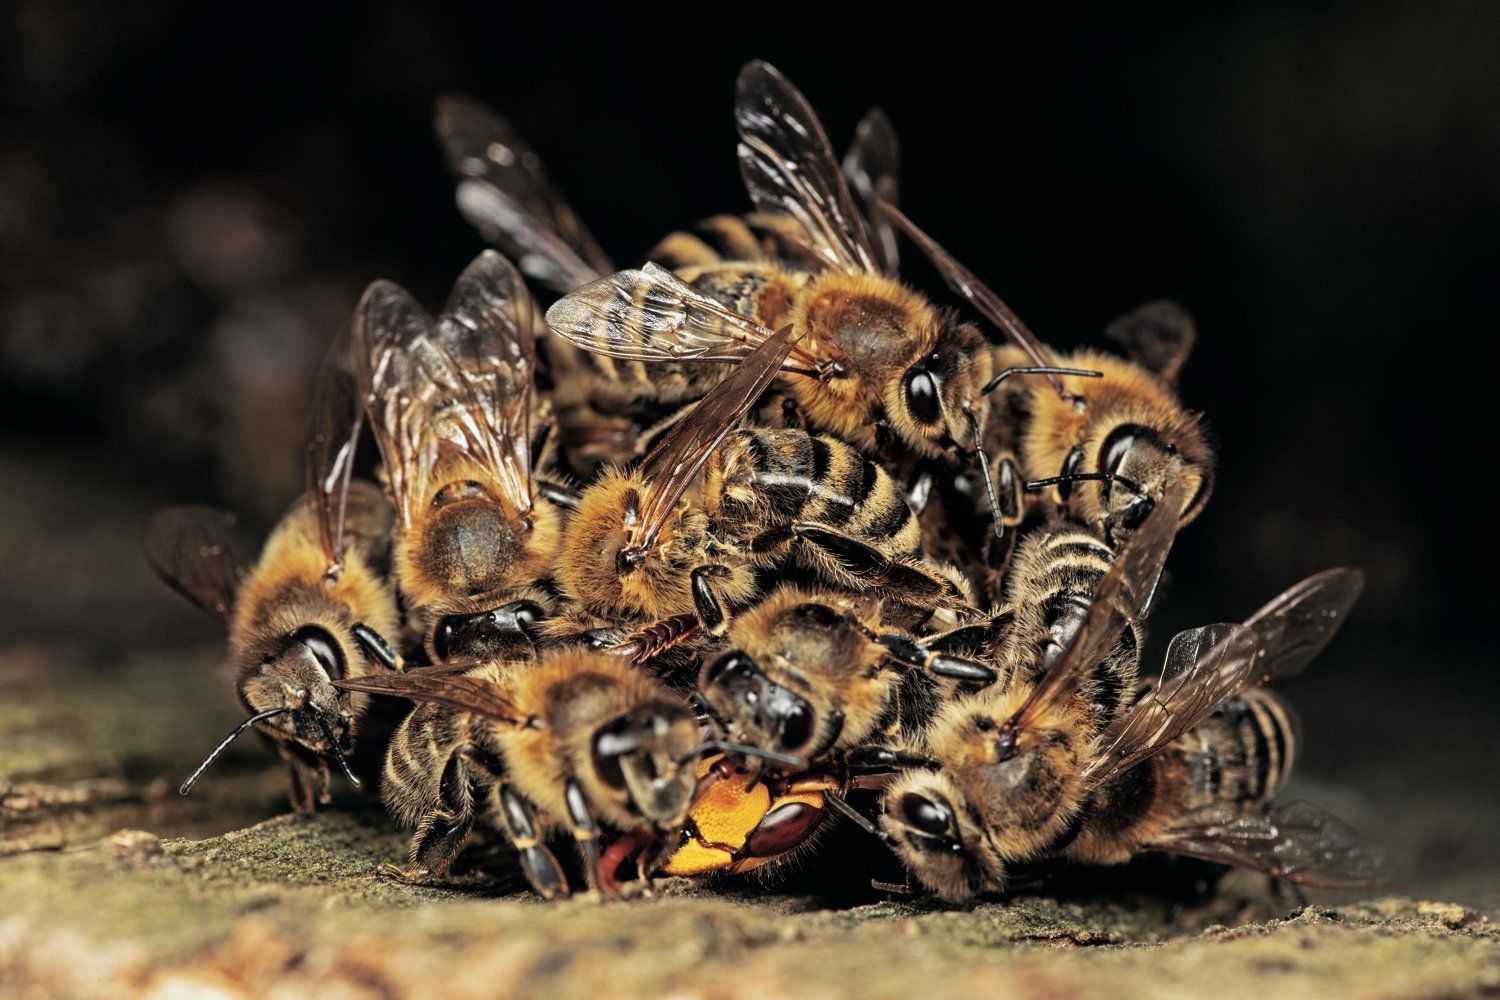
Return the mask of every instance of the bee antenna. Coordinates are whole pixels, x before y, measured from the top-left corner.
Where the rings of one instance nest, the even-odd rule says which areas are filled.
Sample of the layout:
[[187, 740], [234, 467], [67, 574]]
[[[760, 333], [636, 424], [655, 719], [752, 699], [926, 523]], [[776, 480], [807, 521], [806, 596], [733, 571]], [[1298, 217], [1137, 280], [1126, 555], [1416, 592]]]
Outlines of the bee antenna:
[[282, 707], [255, 714], [241, 722], [234, 730], [217, 745], [180, 786], [179, 793], [184, 796], [188, 794], [195, 783], [204, 772], [232, 742], [253, 725], [272, 717], [292, 710], [287, 707]]
[[329, 726], [320, 713], [315, 711], [313, 714], [317, 724], [328, 743], [333, 757], [353, 787], [360, 788], [362, 784], [359, 778], [353, 773], [348, 761], [334, 736]]
[[1014, 375], [1067, 375], [1094, 378], [1101, 378], [1103, 373], [1096, 370], [1092, 370], [1044, 366], [1030, 366], [1007, 368], [996, 375], [980, 390], [981, 394], [988, 394], [997, 388], [1008, 378]]
[[679, 763], [686, 763], [706, 753], [717, 751], [724, 753], [758, 758], [800, 771], [808, 768], [809, 762], [806, 758], [779, 752], [751, 745], [720, 740], [707, 740], [682, 757]]
[[997, 539], [1003, 537], [1005, 528], [999, 501], [988, 458], [984, 448], [984, 443], [978, 422], [972, 411], [968, 411], [966, 415], [972, 431], [974, 448], [977, 455], [994, 523], [994, 534]]
[[1118, 483], [1137, 495], [1144, 495], [1143, 489], [1135, 482], [1116, 473], [1100, 472], [1089, 472], [1085, 473], [1072, 473], [1026, 482], [1023, 489], [1034, 492], [1057, 484], [1086, 481], [1105, 481]]
[[891, 841], [891, 837], [879, 828], [867, 817], [858, 811], [839, 795], [831, 792], [824, 792], [824, 799], [834, 810], [850, 820], [863, 830], [883, 843], [889, 845]]

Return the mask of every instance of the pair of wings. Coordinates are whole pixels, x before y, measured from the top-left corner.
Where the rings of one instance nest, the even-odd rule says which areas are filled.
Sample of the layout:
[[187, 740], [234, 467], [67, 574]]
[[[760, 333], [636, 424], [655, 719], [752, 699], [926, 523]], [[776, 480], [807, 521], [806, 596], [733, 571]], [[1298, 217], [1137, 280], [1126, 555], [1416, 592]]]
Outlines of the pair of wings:
[[467, 662], [415, 668], [404, 672], [334, 680], [334, 685], [342, 689], [408, 699], [414, 702], [442, 704], [465, 712], [471, 712], [493, 720], [518, 726], [525, 724], [521, 714], [502, 686], [489, 679], [471, 675], [482, 663]]
[[[690, 361], [739, 363], [772, 336], [773, 331], [729, 309], [654, 265], [618, 273], [547, 177], [537, 157], [509, 124], [468, 99], [454, 97], [440, 101], [435, 126], [451, 170], [459, 177], [459, 209], [488, 239], [512, 253], [528, 276], [566, 295], [548, 311], [548, 324], [560, 335], [584, 349], [626, 360], [660, 363]], [[890, 271], [896, 267], [896, 234], [883, 219], [873, 229], [858, 209], [849, 180], [868, 201], [898, 198], [899, 145], [887, 118], [876, 110], [861, 123], [842, 171], [820, 122], [803, 95], [772, 66], [755, 61], [744, 68], [738, 79], [735, 110], [741, 172], [760, 217], [790, 218], [796, 226], [775, 228], [780, 237], [794, 241], [802, 259], [853, 272]], [[830, 359], [801, 348], [791, 353], [790, 370], [812, 375]]]
[[515, 267], [497, 252], [485, 251], [462, 272], [440, 316], [432, 318], [406, 290], [388, 281], [376, 281], [366, 291], [357, 308], [353, 325], [354, 372], [403, 527], [411, 525], [418, 504], [425, 502], [434, 465], [443, 457], [458, 454], [479, 467], [508, 508], [523, 514], [531, 510], [534, 495], [530, 427], [536, 357], [532, 299]]

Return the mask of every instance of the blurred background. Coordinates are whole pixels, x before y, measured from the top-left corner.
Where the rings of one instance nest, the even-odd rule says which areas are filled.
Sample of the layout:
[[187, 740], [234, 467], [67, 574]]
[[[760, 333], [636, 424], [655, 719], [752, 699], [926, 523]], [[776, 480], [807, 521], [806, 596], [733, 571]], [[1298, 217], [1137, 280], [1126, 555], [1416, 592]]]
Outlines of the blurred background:
[[[1061, 347], [1094, 342], [1109, 319], [1150, 297], [1173, 296], [1195, 313], [1201, 339], [1183, 378], [1187, 403], [1206, 412], [1221, 450], [1219, 486], [1205, 514], [1180, 540], [1157, 647], [1179, 626], [1240, 617], [1303, 575], [1335, 563], [1365, 566], [1369, 589], [1344, 635], [1309, 674], [1286, 685], [1306, 715], [1309, 792], [1384, 834], [1425, 884], [1495, 895], [1496, 762], [1491, 530], [1478, 511], [1492, 435], [1485, 386], [1473, 384], [1480, 332], [1493, 322], [1494, 237], [1500, 200], [1500, 8], [1492, 4], [1243, 2], [1019, 8], [981, 20], [915, 6], [897, 23], [804, 9], [571, 10], [542, 5], [333, 4], [227, 15], [203, 3], [12, 0], [0, 7], [0, 637], [7, 649], [66, 638], [107, 659], [123, 650], [213, 637], [213, 629], [149, 578], [137, 550], [141, 520], [159, 503], [206, 500], [236, 509], [252, 528], [271, 522], [300, 489], [306, 399], [316, 361], [372, 278], [395, 278], [433, 307], [483, 243], [459, 218], [429, 124], [436, 94], [469, 91], [516, 122], [609, 252], [629, 262], [665, 232], [714, 212], [744, 209], [730, 113], [735, 70], [752, 56], [772, 60], [807, 93], [839, 148], [870, 104], [887, 110], [904, 142], [907, 210], [1002, 295], [1042, 337]], [[942, 291], [909, 250], [912, 279]]]

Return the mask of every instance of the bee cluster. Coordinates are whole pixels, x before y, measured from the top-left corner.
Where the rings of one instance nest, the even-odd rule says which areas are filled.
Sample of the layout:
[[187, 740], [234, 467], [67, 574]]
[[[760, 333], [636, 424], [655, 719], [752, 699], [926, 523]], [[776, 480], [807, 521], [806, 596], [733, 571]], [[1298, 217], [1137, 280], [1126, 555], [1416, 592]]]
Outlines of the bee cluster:
[[[261, 731], [286, 761], [298, 810], [327, 802], [331, 763], [346, 772], [376, 703], [410, 709], [383, 747], [382, 797], [394, 819], [415, 831], [407, 860], [382, 870], [405, 882], [441, 881], [476, 830], [502, 834], [534, 890], [550, 899], [580, 885], [614, 896], [625, 881], [787, 870], [835, 822], [884, 842], [908, 874], [907, 887], [958, 901], [1005, 889], [1009, 875], [1053, 861], [1113, 865], [1150, 851], [1251, 868], [1297, 885], [1357, 885], [1374, 877], [1378, 856], [1335, 819], [1308, 804], [1272, 805], [1292, 767], [1298, 732], [1292, 708], [1263, 685], [1304, 668], [1332, 637], [1360, 592], [1360, 573], [1336, 568], [1301, 581], [1239, 624], [1214, 624], [1177, 634], [1158, 673], [1139, 667], [1145, 622], [1174, 536], [1211, 494], [1214, 461], [1197, 416], [1182, 408], [1174, 389], [1195, 332], [1180, 307], [1155, 302], [1107, 329], [1120, 352], [1055, 352], [897, 207], [898, 146], [888, 119], [872, 111], [841, 164], [808, 102], [774, 67], [755, 61], [741, 71], [735, 101], [739, 164], [754, 210], [666, 236], [639, 269], [617, 270], [551, 185], [536, 155], [505, 121], [463, 98], [441, 101], [436, 119], [464, 215], [496, 246], [469, 265], [436, 318], [392, 282], [371, 284], [318, 380], [307, 489], [248, 566], [235, 557], [229, 516], [199, 507], [164, 510], [148, 528], [147, 555], [166, 580], [227, 623], [234, 689], [248, 717], [182, 787], [244, 730]], [[896, 277], [901, 237], [919, 247], [977, 318], [939, 307]], [[377, 484], [353, 476], [365, 427], [378, 446]], [[561, 296], [542, 315], [525, 281]]]

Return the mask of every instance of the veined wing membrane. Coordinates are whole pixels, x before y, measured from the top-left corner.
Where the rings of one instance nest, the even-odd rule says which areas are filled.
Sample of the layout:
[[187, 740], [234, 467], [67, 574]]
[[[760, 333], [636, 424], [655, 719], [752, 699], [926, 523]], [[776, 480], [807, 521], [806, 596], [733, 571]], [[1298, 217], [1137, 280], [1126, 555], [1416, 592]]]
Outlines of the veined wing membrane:
[[1214, 806], [1186, 816], [1150, 845], [1154, 849], [1251, 869], [1294, 883], [1323, 888], [1368, 888], [1383, 880], [1384, 860], [1382, 852], [1337, 818], [1303, 801], [1261, 813], [1245, 813], [1232, 806]]
[[1208, 717], [1225, 701], [1276, 678], [1300, 671], [1327, 645], [1359, 595], [1363, 575], [1353, 569], [1333, 569], [1314, 575], [1283, 592], [1238, 627], [1210, 626], [1224, 631], [1215, 645], [1194, 644], [1194, 655], [1183, 655], [1178, 643], [1190, 632], [1175, 638], [1159, 683], [1117, 724], [1106, 747], [1084, 771], [1085, 779], [1101, 784], [1163, 748]]
[[411, 356], [412, 346], [428, 337], [434, 329], [433, 320], [408, 292], [391, 281], [380, 280], [369, 285], [356, 309], [352, 329], [354, 369], [384, 468], [386, 479], [403, 526], [409, 526], [421, 471], [429, 467], [436, 456], [426, 427], [428, 410], [424, 400], [431, 390]]
[[245, 566], [235, 551], [232, 534], [235, 518], [226, 512], [199, 506], [179, 506], [165, 509], [152, 516], [146, 527], [144, 547], [148, 562], [163, 580], [199, 607], [221, 620], [227, 621]]
[[346, 329], [333, 343], [323, 361], [314, 392], [312, 427], [307, 448], [307, 485], [309, 500], [315, 505], [321, 546], [331, 575], [337, 575], [342, 566], [345, 543], [345, 528], [349, 488], [356, 450], [365, 415], [351, 359], [350, 332]]
[[416, 670], [398, 674], [386, 674], [340, 679], [333, 682], [340, 689], [405, 698], [415, 702], [426, 702], [442, 704], [465, 711], [473, 712], [495, 720], [520, 725], [514, 704], [505, 697], [494, 683], [486, 679], [447, 672], [436, 674]]
[[824, 265], [851, 272], [878, 272], [879, 260], [863, 216], [859, 212], [822, 125], [803, 95], [777, 69], [758, 59], [742, 68], [736, 85], [735, 120], [740, 139], [739, 154], [742, 178], [758, 211], [792, 216], [805, 228]]
[[632, 539], [632, 550], [643, 553], [650, 548], [681, 495], [716, 448], [772, 382], [794, 343], [793, 329], [789, 325], [771, 336], [696, 404], [693, 409], [664, 435], [643, 461], [639, 473], [650, 488], [642, 508], [638, 533]]
[[899, 242], [891, 219], [873, 208], [879, 200], [893, 206], [899, 206], [900, 145], [894, 127], [882, 110], [874, 108], [858, 123], [853, 141], [843, 161], [843, 171], [864, 205], [872, 233], [876, 256], [886, 274], [895, 274], [899, 267]]
[[451, 171], [460, 178], [456, 198], [461, 214], [486, 237], [516, 259], [523, 272], [555, 291], [566, 292], [616, 269], [547, 176], [540, 159], [510, 123], [472, 99], [450, 94], [437, 102], [434, 127]]
[[[687, 284], [668, 270], [650, 262], [641, 269], [623, 271], [591, 283], [558, 300], [547, 312], [547, 324], [559, 335], [583, 349], [617, 358], [651, 363], [700, 362], [739, 363], [773, 337], [773, 332]], [[801, 363], [814, 368], [820, 359], [795, 349], [790, 353]]]

